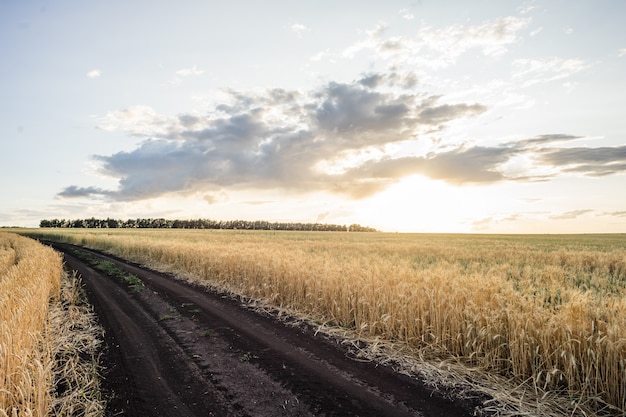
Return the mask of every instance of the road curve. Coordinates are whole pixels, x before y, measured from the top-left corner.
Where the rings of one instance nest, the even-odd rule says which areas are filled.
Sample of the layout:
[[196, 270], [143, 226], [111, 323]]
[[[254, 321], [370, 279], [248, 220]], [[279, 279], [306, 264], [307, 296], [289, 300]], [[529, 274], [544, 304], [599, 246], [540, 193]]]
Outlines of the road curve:
[[[89, 298], [105, 330], [106, 350], [103, 357], [105, 368], [104, 386], [110, 398], [106, 415], [153, 416], [363, 416], [469, 417], [474, 405], [465, 401], [452, 402], [414, 379], [395, 373], [386, 367], [349, 359], [345, 347], [305, 326], [289, 326], [278, 319], [253, 312], [231, 297], [196, 286], [103, 253], [66, 244], [46, 242], [65, 254], [66, 268], [79, 271]], [[88, 252], [91, 257], [113, 263], [116, 267], [141, 279], [145, 287], [132, 286], [95, 270], [75, 254]]]

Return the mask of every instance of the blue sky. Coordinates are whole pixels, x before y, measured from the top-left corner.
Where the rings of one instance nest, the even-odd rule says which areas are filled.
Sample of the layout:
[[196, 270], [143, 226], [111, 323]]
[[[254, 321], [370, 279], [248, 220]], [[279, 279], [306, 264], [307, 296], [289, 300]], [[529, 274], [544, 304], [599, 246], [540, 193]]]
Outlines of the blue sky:
[[207, 1], [0, 1], [0, 6], [0, 89], [1, 188], [0, 225], [37, 226], [41, 218], [128, 217], [205, 218], [365, 224], [386, 231], [528, 233], [626, 232], [626, 93], [625, 1], [474, 1], [297, 2]]

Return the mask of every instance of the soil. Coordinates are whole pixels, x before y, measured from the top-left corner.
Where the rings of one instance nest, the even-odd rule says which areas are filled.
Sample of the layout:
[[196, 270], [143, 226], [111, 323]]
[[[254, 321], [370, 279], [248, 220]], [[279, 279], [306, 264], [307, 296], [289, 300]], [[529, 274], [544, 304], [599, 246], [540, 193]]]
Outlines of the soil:
[[245, 306], [243, 301], [224, 293], [191, 284], [110, 255], [82, 248], [93, 256], [113, 263], [119, 268], [142, 279], [144, 286], [132, 285], [97, 271], [73, 255], [74, 246], [47, 242], [65, 254], [66, 268], [80, 272], [89, 299], [105, 331], [105, 349], [101, 358], [103, 369], [103, 388], [108, 399], [107, 416], [272, 416], [397, 416], [460, 417], [474, 415], [477, 404], [427, 386], [418, 380], [395, 372], [391, 368], [374, 363], [354, 360], [350, 349], [335, 339], [320, 333], [311, 325], [289, 323], [271, 314], [260, 314]]

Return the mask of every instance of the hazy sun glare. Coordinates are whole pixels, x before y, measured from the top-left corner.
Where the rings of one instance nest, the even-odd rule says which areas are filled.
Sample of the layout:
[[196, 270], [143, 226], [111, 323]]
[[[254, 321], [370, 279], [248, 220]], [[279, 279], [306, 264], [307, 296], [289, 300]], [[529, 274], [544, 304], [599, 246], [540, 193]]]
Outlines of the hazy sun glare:
[[368, 199], [358, 211], [358, 217], [367, 218], [372, 226], [390, 232], [470, 232], [472, 228], [472, 222], [476, 219], [484, 217], [484, 213], [489, 205], [489, 201], [483, 198], [477, 198], [475, 187], [460, 187], [447, 184], [441, 181], [433, 180], [420, 176], [412, 176], [402, 180], [380, 193]]

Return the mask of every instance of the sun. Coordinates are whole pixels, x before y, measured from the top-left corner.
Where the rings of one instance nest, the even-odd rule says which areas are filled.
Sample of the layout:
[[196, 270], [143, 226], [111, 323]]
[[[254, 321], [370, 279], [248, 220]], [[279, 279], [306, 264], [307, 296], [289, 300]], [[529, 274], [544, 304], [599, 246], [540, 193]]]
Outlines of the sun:
[[364, 223], [385, 231], [394, 232], [421, 232], [466, 233], [472, 231], [473, 222], [484, 217], [489, 210], [489, 202], [482, 193], [478, 192], [475, 186], [458, 186], [420, 176], [410, 176], [391, 186], [384, 191], [364, 201], [362, 205], [357, 209], [358, 217], [364, 219]]

